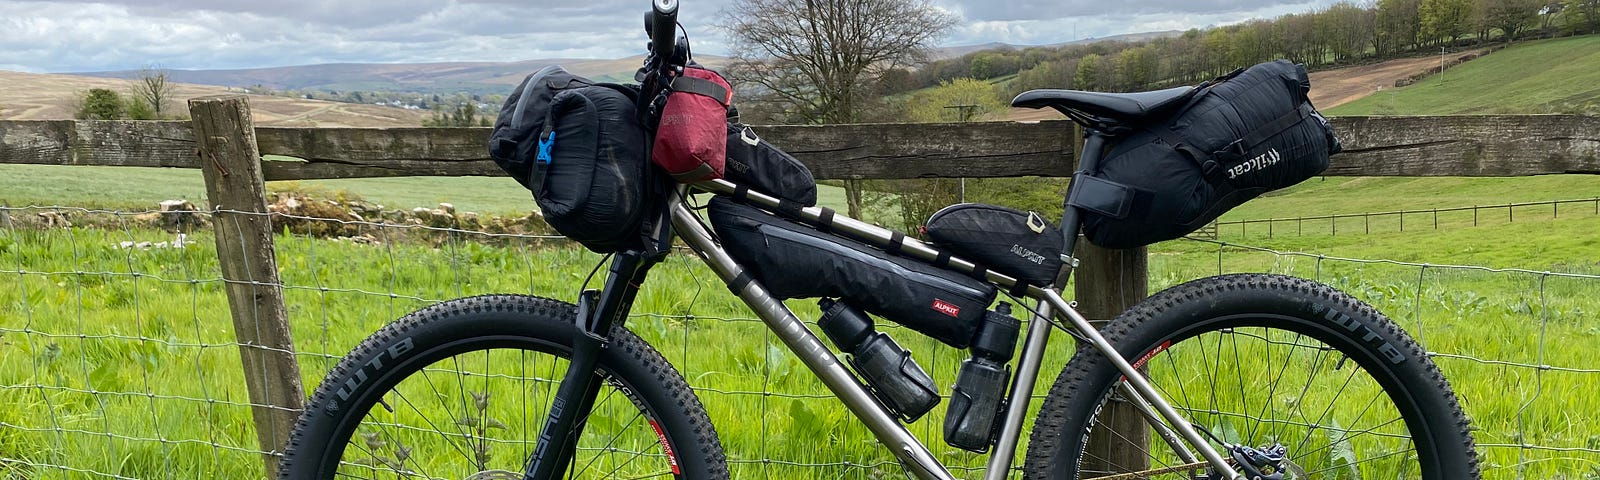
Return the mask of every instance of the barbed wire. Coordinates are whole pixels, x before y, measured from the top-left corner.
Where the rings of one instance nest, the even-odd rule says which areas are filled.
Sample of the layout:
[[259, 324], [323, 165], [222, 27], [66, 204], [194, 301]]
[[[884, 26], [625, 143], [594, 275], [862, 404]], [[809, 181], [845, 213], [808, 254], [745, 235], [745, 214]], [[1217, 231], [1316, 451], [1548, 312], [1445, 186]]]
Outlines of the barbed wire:
[[[314, 348], [284, 349], [252, 344], [244, 347], [294, 355], [303, 364], [322, 362], [308, 378], [318, 378], [353, 345], [334, 332], [347, 329], [351, 321], [340, 307], [359, 298], [363, 309], [387, 312], [372, 321], [391, 320], [416, 307], [482, 291], [485, 277], [526, 273], [526, 291], [537, 291], [542, 278], [534, 242], [560, 239], [556, 236], [481, 232], [468, 229], [215, 209], [184, 213], [282, 217], [356, 226], [381, 239], [373, 248], [375, 281], [352, 282], [330, 268], [343, 260], [322, 240], [307, 236], [279, 236], [280, 252], [302, 266], [274, 282], [226, 278], [203, 260], [215, 246], [205, 242], [178, 247], [181, 268], [141, 272], [139, 248], [124, 248], [114, 256], [88, 244], [77, 228], [54, 228], [23, 236], [19, 225], [0, 226], [0, 240], [9, 239], [11, 251], [0, 249], [0, 290], [17, 292], [12, 304], [0, 306], [0, 343], [22, 337], [28, 356], [16, 356], [27, 376], [0, 375], [0, 397], [37, 415], [0, 417], [0, 426], [46, 443], [46, 450], [61, 452], [89, 437], [106, 439], [95, 447], [121, 458], [131, 449], [155, 449], [170, 464], [174, 446], [203, 446], [211, 450], [210, 466], [246, 462], [264, 453], [239, 425], [210, 424], [200, 430], [167, 430], [168, 412], [177, 411], [208, 419], [228, 411], [283, 408], [242, 400], [236, 374], [213, 370], [204, 359], [243, 345], [218, 335], [211, 317], [226, 318], [217, 286], [244, 285], [282, 289], [290, 299], [291, 319]], [[660, 328], [660, 342], [679, 341], [675, 362], [701, 398], [759, 398], [759, 418], [785, 415], [790, 402], [827, 402], [833, 396], [817, 383], [794, 383], [765, 351], [755, 353], [750, 372], [718, 371], [694, 361], [693, 333], [705, 322], [721, 327], [764, 324], [758, 317], [695, 312], [724, 289], [706, 288], [705, 272], [688, 256], [677, 256], [666, 267], [684, 269], [695, 285], [675, 294], [671, 313], [639, 311], [629, 316], [636, 331]], [[1537, 451], [1583, 456], [1585, 462], [1600, 463], [1597, 446], [1530, 435], [1550, 393], [1544, 374], [1594, 376], [1600, 369], [1545, 359], [1548, 339], [1539, 336], [1533, 361], [1474, 352], [1427, 349], [1427, 354], [1448, 369], [1493, 368], [1527, 378], [1529, 391], [1482, 391], [1469, 384], [1455, 386], [1468, 403], [1501, 397], [1517, 403], [1515, 428], [1479, 425], [1480, 450], [1517, 450], [1515, 477], [1527, 477], [1529, 466], [1544, 462]], [[1600, 285], [1599, 274], [1358, 258], [1290, 251], [1205, 239], [1189, 240], [1217, 246], [1217, 273], [1228, 273], [1228, 254], [1258, 254], [1280, 259], [1315, 259], [1319, 278], [1324, 264], [1379, 265], [1418, 269], [1407, 285], [1419, 340], [1431, 328], [1421, 320], [1428, 272], [1459, 271], [1494, 276], [1531, 276], [1538, 281], [1504, 293], [1512, 297], [1538, 297], [1529, 329], [1544, 332], [1551, 322], [1547, 281], [1558, 279]], [[755, 458], [731, 453], [729, 463], [770, 473], [769, 467], [840, 469], [840, 475], [899, 468], [890, 455], [835, 462], [800, 461], [794, 446], [771, 443], [781, 427], [763, 420]], [[19, 467], [109, 478], [136, 478], [88, 458], [22, 455], [0, 451], [0, 472]], [[5, 212], [64, 211], [111, 216], [118, 220], [104, 227], [126, 242], [138, 242], [148, 227], [129, 220], [161, 210], [127, 211], [57, 206], [0, 207]], [[133, 381], [101, 382], [95, 353], [125, 348], [140, 352]], [[497, 268], [474, 264], [465, 255], [465, 243], [477, 238], [501, 241], [521, 259]], [[450, 236], [419, 259], [392, 231], [423, 231]], [[82, 278], [131, 290], [126, 306], [100, 306]], [[139, 401], [147, 411], [130, 426], [114, 423], [112, 406]], [[401, 266], [438, 261], [432, 277], [419, 282], [402, 279]], [[716, 375], [759, 375], [760, 389], [720, 387]], [[934, 350], [930, 364], [936, 372], [952, 371], [964, 354]], [[948, 469], [959, 472], [982, 472], [977, 456], [959, 452]], [[101, 315], [130, 316], [136, 332], [116, 331], [98, 323]], [[198, 389], [178, 392], [165, 381], [175, 375], [198, 378]], [[935, 422], [925, 420], [918, 435], [931, 445], [940, 440]], [[71, 247], [58, 264], [48, 262], [51, 243]], [[767, 332], [759, 342], [766, 351], [780, 348]], [[178, 476], [169, 464], [154, 475]], [[1046, 398], [1048, 388], [1037, 388], [1033, 399]], [[194, 332], [177, 333], [185, 319]], [[366, 323], [362, 334], [377, 330], [377, 323]], [[1237, 413], [1255, 421], [1281, 422]], [[22, 254], [23, 248], [42, 249], [40, 253]], [[295, 245], [296, 254], [283, 251], [284, 245]], [[1054, 380], [1047, 370], [1040, 381]], [[152, 361], [158, 355], [177, 360]]]

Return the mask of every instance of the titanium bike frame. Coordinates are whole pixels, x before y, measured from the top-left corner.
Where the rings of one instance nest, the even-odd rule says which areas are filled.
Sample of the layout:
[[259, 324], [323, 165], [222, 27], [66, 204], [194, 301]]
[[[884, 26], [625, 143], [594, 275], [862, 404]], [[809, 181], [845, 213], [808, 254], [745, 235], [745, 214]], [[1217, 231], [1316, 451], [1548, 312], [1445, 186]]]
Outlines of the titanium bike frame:
[[[742, 190], [732, 182], [718, 179], [670, 191], [663, 215], [671, 222], [658, 221], [653, 235], [657, 240], [656, 253], [625, 252], [614, 258], [603, 295], [590, 290], [579, 297], [580, 338], [536, 451], [528, 463], [525, 478], [542, 480], [562, 476], [583, 426], [582, 417], [590, 410], [598, 384], [593, 373], [594, 358], [604, 346], [604, 333], [623, 322], [648, 269], [659, 261], [674, 234], [701, 258], [726, 285], [741, 285], [735, 293], [878, 439], [920, 480], [955, 480], [948, 470], [889, 412], [798, 317], [722, 249], [700, 219], [689, 208], [686, 199], [693, 189], [729, 195]], [[1202, 460], [1224, 479], [1243, 479], [1214, 447], [1156, 391], [1153, 387], [1055, 288], [1030, 286], [1025, 296], [1040, 301], [1029, 324], [984, 479], [1001, 480], [1009, 473], [1055, 317], [1112, 363], [1124, 376], [1117, 388], [1186, 464]], [[829, 229], [838, 234], [882, 248], [890, 244], [893, 231], [844, 216], [832, 215]], [[1066, 206], [1063, 221], [1065, 271], [1057, 283], [1063, 285], [1078, 262], [1072, 255], [1081, 224], [1076, 207]], [[1078, 175], [1095, 170], [1106, 142], [1106, 134], [1090, 129]], [[900, 253], [929, 263], [941, 253], [921, 241], [904, 237]], [[814, 227], [822, 223], [823, 208], [807, 207], [789, 211], [789, 216]], [[769, 209], [780, 209], [781, 200], [755, 191], [739, 192], [747, 202]], [[1018, 280], [989, 270], [985, 280], [1004, 289], [1014, 287]], [[977, 265], [961, 258], [950, 258], [948, 270], [971, 274]], [[555, 452], [546, 451], [546, 444], [563, 446]], [[1187, 447], [1198, 450], [1198, 458]]]

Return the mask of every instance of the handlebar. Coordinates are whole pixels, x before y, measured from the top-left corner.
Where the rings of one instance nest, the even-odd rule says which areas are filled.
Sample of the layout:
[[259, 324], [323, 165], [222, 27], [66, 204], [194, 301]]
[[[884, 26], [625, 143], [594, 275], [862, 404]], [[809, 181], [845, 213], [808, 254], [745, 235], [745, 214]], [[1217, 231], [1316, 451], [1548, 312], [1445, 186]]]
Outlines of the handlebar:
[[650, 51], [655, 57], [663, 59], [672, 57], [676, 45], [677, 17], [679, 4], [678, 0], [652, 0], [652, 11], [647, 15], [646, 24], [647, 33], [651, 38]]

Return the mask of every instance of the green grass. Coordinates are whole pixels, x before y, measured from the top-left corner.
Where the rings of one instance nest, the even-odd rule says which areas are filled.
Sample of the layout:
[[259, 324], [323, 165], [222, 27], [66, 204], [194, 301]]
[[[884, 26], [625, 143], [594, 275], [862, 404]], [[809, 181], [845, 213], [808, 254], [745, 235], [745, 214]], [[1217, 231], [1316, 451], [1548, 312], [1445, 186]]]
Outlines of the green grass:
[[[209, 234], [201, 233], [189, 249], [118, 250], [117, 242], [170, 240], [163, 232], [81, 229], [0, 231], [0, 321], [0, 418], [0, 458], [20, 460], [21, 465], [0, 463], [0, 472], [19, 478], [90, 478], [83, 474], [27, 466], [31, 464], [61, 465], [134, 477], [257, 477], [260, 472], [240, 373]], [[866, 476], [898, 476], [890, 456], [830, 398], [812, 398], [826, 390], [785, 353], [758, 323], [720, 320], [752, 317], [692, 256], [675, 255], [655, 271], [639, 297], [636, 313], [664, 315], [635, 317], [629, 325], [666, 355], [700, 392], [732, 459], [750, 462], [735, 465], [735, 477], [814, 478], [861, 474], [861, 469], [760, 464], [762, 457], [801, 463], [890, 464], [865, 471]], [[1520, 363], [1591, 368], [1600, 334], [1592, 313], [1600, 310], [1600, 281], [1272, 256], [1191, 241], [1174, 241], [1151, 247], [1152, 290], [1222, 271], [1270, 271], [1320, 279], [1372, 303], [1424, 341], [1430, 351]], [[279, 235], [280, 268], [307, 389], [312, 388], [336, 359], [383, 323], [436, 300], [490, 292], [534, 293], [570, 301], [599, 256], [573, 248], [487, 245], [450, 239], [374, 246]], [[1343, 256], [1600, 273], [1595, 215], [1566, 215], [1558, 219], [1530, 217], [1515, 223], [1358, 235], [1251, 238], [1250, 245]], [[1438, 361], [1460, 393], [1482, 443], [1594, 448], [1600, 439], [1596, 375], [1491, 365], [1442, 357]], [[1586, 478], [1600, 457], [1586, 452], [1552, 452], [1486, 447], [1488, 478], [1512, 478], [1524, 464], [1526, 478]], [[889, 330], [947, 388], [964, 354], [897, 327]], [[985, 458], [944, 447], [940, 437], [943, 405], [910, 429], [957, 469], [981, 466]], [[1046, 360], [1040, 388], [1046, 387], [1069, 355], [1069, 343], [1057, 342]], [[817, 318], [814, 302], [788, 301], [803, 319]], [[1308, 196], [1304, 204], [1329, 203], [1329, 198]]]
[[1600, 35], [1523, 42], [1449, 69], [1442, 75], [1435, 75], [1410, 86], [1382, 90], [1362, 99], [1325, 110], [1331, 115], [1413, 115], [1595, 112], [1600, 102]]

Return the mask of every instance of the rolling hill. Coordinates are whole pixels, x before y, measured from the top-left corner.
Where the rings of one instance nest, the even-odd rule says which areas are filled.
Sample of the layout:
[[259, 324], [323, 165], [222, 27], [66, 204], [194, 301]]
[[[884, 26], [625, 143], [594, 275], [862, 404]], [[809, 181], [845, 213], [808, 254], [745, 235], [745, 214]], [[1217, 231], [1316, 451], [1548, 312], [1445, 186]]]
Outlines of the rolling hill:
[[[0, 71], [0, 108], [0, 120], [56, 120], [73, 118], [74, 105], [80, 92], [93, 88], [104, 88], [126, 94], [131, 87], [128, 80], [49, 74], [34, 74]], [[390, 127], [419, 125], [428, 112], [388, 107], [259, 95], [249, 95], [255, 123], [265, 126]], [[203, 96], [241, 92], [224, 87], [188, 84], [177, 84], [172, 96], [174, 101], [166, 107], [175, 111], [186, 111], [185, 99]]]
[[[627, 58], [607, 60], [585, 59], [544, 59], [513, 62], [470, 62], [403, 64], [378, 64], [356, 63], [310, 65], [230, 70], [168, 70], [173, 80], [185, 83], [239, 87], [260, 86], [282, 90], [381, 91], [398, 91], [432, 93], [466, 92], [488, 94], [503, 93], [519, 83], [526, 75], [549, 65], [559, 65], [576, 74], [602, 81], [632, 81], [633, 73], [643, 62], [641, 55]], [[80, 72], [74, 75], [105, 78], [126, 79], [138, 78], [140, 71]], [[726, 58], [707, 55], [696, 55], [696, 61], [715, 67], [726, 63]]]
[[1397, 88], [1385, 88], [1370, 96], [1326, 110], [1333, 115], [1412, 115], [1600, 112], [1600, 34], [1520, 43], [1447, 70], [1444, 75], [1435, 75], [1409, 86]]

